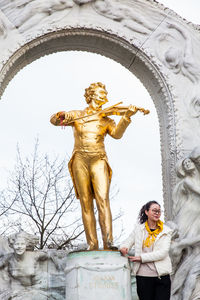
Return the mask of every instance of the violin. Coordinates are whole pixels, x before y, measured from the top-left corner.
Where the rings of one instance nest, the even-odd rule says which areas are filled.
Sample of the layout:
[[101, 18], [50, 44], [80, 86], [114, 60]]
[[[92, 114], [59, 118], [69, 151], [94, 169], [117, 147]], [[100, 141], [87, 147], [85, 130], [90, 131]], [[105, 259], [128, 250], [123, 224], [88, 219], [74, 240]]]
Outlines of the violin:
[[[120, 102], [116, 104], [98, 112], [98, 114], [102, 115], [103, 117], [106, 116], [114, 115], [123, 116], [129, 108], [129, 106], [117, 106], [123, 102]], [[140, 107], [136, 107], [135, 105], [135, 110], [136, 110], [135, 114], [138, 111], [143, 112], [144, 115], [148, 114], [151, 112], [148, 110]]]
[[[55, 117], [56, 117], [57, 122], [59, 122], [62, 126], [66, 126], [74, 122], [74, 121], [90, 117], [91, 116], [97, 115], [101, 115], [103, 117], [113, 115], [123, 116], [129, 108], [129, 106], [118, 106], [124, 102], [120, 102], [118, 103], [113, 105], [102, 110], [97, 111], [94, 113], [87, 115], [75, 118], [71, 121], [67, 122], [65, 122], [65, 113], [63, 112], [58, 112]], [[148, 110], [140, 107], [136, 107], [135, 105], [135, 113], [138, 111], [143, 112], [144, 115], [148, 114], [151, 112]]]

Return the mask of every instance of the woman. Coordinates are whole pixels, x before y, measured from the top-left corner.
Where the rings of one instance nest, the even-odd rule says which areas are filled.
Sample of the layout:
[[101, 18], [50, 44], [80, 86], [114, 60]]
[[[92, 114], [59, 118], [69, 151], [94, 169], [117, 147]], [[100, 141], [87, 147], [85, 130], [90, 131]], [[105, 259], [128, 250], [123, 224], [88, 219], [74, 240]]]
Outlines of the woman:
[[171, 262], [168, 254], [170, 246], [172, 230], [165, 225], [163, 223], [160, 219], [161, 211], [160, 205], [155, 201], [150, 201], [141, 208], [139, 216], [139, 224], [136, 225], [133, 231], [127, 239], [121, 244], [120, 249], [123, 256], [127, 255], [130, 248], [134, 245], [135, 247], [135, 256], [128, 256], [130, 261], [134, 262], [133, 267], [134, 274], [136, 275], [137, 291], [140, 300], [170, 300], [170, 291], [171, 283], [169, 274], [171, 273]]

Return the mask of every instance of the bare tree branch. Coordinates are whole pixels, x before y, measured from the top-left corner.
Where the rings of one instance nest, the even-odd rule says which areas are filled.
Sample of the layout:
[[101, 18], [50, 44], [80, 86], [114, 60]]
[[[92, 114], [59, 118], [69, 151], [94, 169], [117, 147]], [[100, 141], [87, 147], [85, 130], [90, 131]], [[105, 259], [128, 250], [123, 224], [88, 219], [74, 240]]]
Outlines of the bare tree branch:
[[[58, 158], [50, 159], [48, 155], [39, 153], [39, 143], [37, 139], [36, 141], [33, 154], [28, 157], [23, 157], [18, 146], [17, 148], [17, 158], [15, 167], [13, 172], [10, 176], [10, 181], [8, 187], [5, 191], [0, 192], [0, 207], [1, 225], [4, 224], [0, 233], [10, 232], [20, 228], [40, 236], [39, 249], [51, 247], [58, 249], [67, 248], [71, 248], [82, 239], [84, 233], [79, 203], [76, 201], [73, 187], [67, 168], [67, 162], [64, 160], [60, 161]], [[121, 212], [113, 218], [113, 222], [121, 218]], [[111, 195], [111, 198], [115, 196]]]

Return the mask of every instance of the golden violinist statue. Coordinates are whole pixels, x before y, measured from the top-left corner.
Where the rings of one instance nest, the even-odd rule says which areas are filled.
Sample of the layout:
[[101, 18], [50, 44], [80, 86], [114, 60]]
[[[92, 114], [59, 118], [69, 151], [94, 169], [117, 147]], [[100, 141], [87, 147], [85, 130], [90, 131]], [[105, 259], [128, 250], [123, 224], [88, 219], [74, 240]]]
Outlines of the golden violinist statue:
[[[104, 249], [113, 249], [112, 220], [109, 199], [109, 189], [112, 175], [112, 171], [109, 165], [105, 150], [104, 139], [107, 133], [115, 139], [120, 139], [131, 121], [130, 117], [139, 110], [146, 114], [150, 112], [132, 105], [128, 107], [121, 107], [117, 104], [102, 110], [102, 106], [107, 102], [107, 92], [104, 84], [98, 82], [92, 83], [89, 87], [85, 89], [85, 98], [88, 105], [84, 110], [75, 110], [67, 112], [62, 111], [55, 114], [51, 117], [50, 121], [53, 125], [60, 126], [72, 126], [73, 128], [75, 142], [72, 157], [68, 165], [74, 186], [76, 195], [80, 200], [82, 212], [82, 216], [87, 242], [89, 246], [89, 250], [98, 250], [98, 242], [96, 228], [96, 222], [94, 212], [93, 200], [95, 199], [99, 215], [99, 221], [102, 234]], [[110, 115], [123, 115], [117, 125], [114, 120], [108, 117]]]

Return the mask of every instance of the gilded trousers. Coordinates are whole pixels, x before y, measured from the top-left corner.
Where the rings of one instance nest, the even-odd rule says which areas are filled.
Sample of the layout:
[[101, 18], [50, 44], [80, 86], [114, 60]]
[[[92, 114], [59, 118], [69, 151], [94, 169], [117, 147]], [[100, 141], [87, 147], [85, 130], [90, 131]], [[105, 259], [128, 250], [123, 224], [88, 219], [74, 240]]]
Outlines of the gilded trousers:
[[110, 208], [109, 197], [109, 189], [110, 185], [108, 165], [105, 153], [76, 152], [73, 159], [72, 168], [73, 176], [80, 200], [82, 212], [82, 215], [87, 242], [90, 246], [90, 250], [98, 249], [98, 242], [96, 228], [96, 222], [95, 218], [94, 209], [93, 199], [95, 198], [98, 212], [99, 216], [99, 221], [104, 245], [104, 249], [108, 249], [110, 244], [112, 244], [113, 240], [112, 231], [112, 217]]

